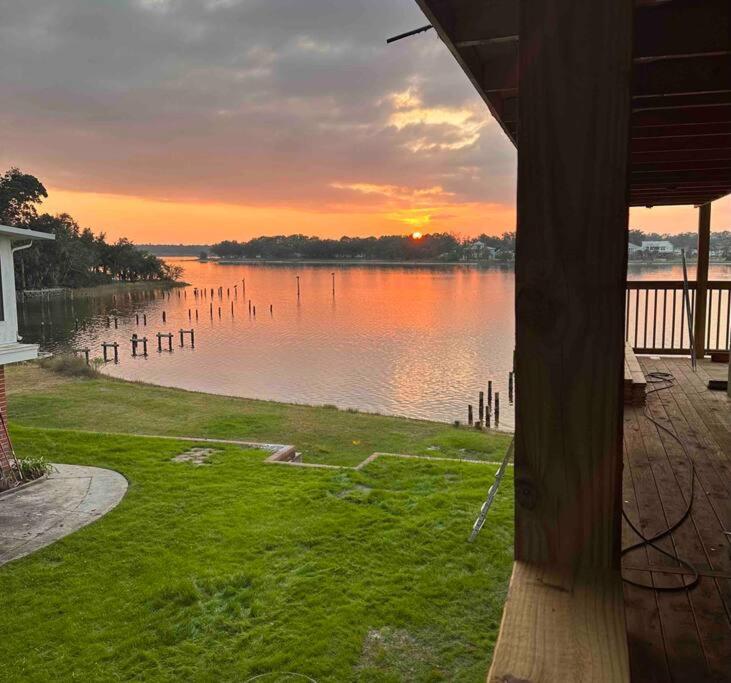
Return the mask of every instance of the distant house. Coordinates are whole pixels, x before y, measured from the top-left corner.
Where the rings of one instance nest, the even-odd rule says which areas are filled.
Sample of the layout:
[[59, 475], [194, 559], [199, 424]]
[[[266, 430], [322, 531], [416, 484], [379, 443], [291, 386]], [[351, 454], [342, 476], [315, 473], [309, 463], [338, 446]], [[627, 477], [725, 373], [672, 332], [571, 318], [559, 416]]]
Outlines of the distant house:
[[643, 240], [641, 248], [643, 252], [654, 254], [668, 255], [672, 255], [675, 251], [673, 244], [666, 240]]
[[464, 250], [464, 254], [467, 259], [473, 259], [482, 260], [486, 259], [491, 260], [495, 259], [496, 255], [497, 249], [484, 243], [480, 240], [467, 244]]
[[644, 249], [640, 246], [632, 243], [628, 243], [628, 251], [629, 255], [634, 255], [643, 250]]

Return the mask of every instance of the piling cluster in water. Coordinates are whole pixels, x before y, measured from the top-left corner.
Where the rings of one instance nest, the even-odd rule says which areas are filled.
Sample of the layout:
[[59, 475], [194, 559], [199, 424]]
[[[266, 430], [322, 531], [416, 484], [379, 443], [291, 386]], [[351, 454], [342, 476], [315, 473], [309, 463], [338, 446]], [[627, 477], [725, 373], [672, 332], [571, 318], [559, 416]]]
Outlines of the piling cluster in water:
[[[193, 287], [192, 294], [195, 304], [186, 310], [189, 323], [198, 322], [200, 317], [199, 308], [204, 306], [204, 302], [208, 303], [208, 314], [211, 321], [215, 318], [222, 319], [224, 307], [224, 298], [230, 300], [229, 312], [232, 319], [236, 314], [235, 302], [239, 300], [239, 286], [241, 290], [242, 300], [247, 303], [249, 317], [255, 320], [257, 313], [256, 303], [246, 297], [246, 279], [242, 278], [241, 282], [230, 286], [207, 287], [205, 288]], [[131, 357], [148, 357], [148, 338], [134, 333], [129, 341], [131, 345]], [[119, 355], [120, 344], [116, 341], [102, 341], [101, 346], [103, 362], [119, 363]], [[164, 352], [172, 353], [174, 333], [170, 331], [160, 331], [155, 333], [158, 354]], [[178, 331], [180, 348], [185, 347], [188, 339], [190, 349], [195, 349], [195, 328], [182, 329]], [[106, 327], [119, 329], [119, 312], [116, 308], [116, 294], [113, 298], [114, 308], [106, 317]], [[134, 317], [136, 326], [148, 327], [148, 313], [135, 312]], [[72, 351], [77, 355], [82, 355], [89, 365], [91, 348], [76, 348]], [[296, 276], [296, 291], [298, 303], [301, 297], [300, 276]], [[178, 299], [188, 299], [188, 289], [177, 290]], [[161, 310], [161, 319], [163, 324], [167, 324], [167, 310]], [[335, 273], [332, 273], [332, 293], [335, 297]], [[77, 332], [80, 328], [79, 319], [74, 317], [74, 326]], [[269, 316], [274, 317], [274, 305], [269, 303]], [[162, 293], [162, 299], [170, 299], [170, 291]], [[45, 321], [41, 321], [41, 333], [45, 328]]]
[[[500, 392], [493, 392], [493, 381], [489, 380], [487, 384], [487, 394], [481, 390], [478, 395], [478, 414], [475, 421], [473, 404], [468, 404], [467, 409], [467, 425], [480, 430], [484, 428], [489, 428], [494, 424], [495, 427], [499, 427], [500, 417]], [[508, 372], [508, 396], [509, 404], [512, 405], [514, 401], [514, 371]], [[459, 426], [460, 422], [456, 419], [455, 426]]]

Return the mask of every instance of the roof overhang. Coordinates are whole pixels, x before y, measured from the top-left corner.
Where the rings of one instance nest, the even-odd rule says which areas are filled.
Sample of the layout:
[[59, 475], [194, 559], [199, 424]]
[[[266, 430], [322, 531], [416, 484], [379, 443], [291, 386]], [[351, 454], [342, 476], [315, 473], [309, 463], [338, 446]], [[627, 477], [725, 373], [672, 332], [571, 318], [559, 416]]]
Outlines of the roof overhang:
[[39, 240], [53, 240], [56, 238], [54, 234], [31, 230], [22, 228], [0, 225], [0, 237], [8, 238], [12, 241]]
[[[631, 206], [684, 204], [701, 205], [731, 193], [731, 1], [721, 0], [635, 0], [629, 185]], [[518, 51], [520, 44], [518, 8], [520, 0], [416, 0], [423, 11], [465, 72], [510, 140], [519, 145], [518, 121], [519, 89]]]

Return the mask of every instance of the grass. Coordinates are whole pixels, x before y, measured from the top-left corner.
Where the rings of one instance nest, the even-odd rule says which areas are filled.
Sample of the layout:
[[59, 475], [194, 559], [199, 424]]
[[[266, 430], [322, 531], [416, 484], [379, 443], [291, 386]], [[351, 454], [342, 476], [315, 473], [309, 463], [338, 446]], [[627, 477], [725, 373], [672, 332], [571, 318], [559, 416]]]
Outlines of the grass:
[[3, 625], [8, 651], [0, 679], [11, 681], [245, 681], [263, 674], [262, 682], [307, 680], [275, 672], [296, 672], [321, 682], [483, 681], [497, 633], [512, 562], [512, 484], [509, 473], [483, 532], [472, 546], [465, 539], [497, 467], [463, 462], [379, 459], [360, 471], [301, 468], [264, 464], [264, 453], [221, 444], [203, 467], [170, 460], [198, 443], [91, 432], [95, 430], [270, 440], [297, 444], [310, 459], [351, 465], [374, 450], [497, 458], [506, 446], [506, 436], [464, 431], [432, 423], [217, 397], [109, 380], [63, 377], [38, 368], [8, 370], [14, 443], [19, 456], [111, 468], [124, 474], [131, 486], [121, 504], [103, 519], [30, 556], [0, 568]]
[[462, 457], [493, 461], [501, 459], [510, 437], [500, 432], [484, 432], [437, 423], [338, 410], [332, 407], [314, 407], [218, 396], [123, 381], [101, 376], [94, 378], [63, 376], [34, 364], [8, 367], [7, 378], [11, 419], [30, 426], [158, 435], [223, 438], [293, 444], [304, 456], [305, 461], [354, 466], [375, 451], [446, 457]]

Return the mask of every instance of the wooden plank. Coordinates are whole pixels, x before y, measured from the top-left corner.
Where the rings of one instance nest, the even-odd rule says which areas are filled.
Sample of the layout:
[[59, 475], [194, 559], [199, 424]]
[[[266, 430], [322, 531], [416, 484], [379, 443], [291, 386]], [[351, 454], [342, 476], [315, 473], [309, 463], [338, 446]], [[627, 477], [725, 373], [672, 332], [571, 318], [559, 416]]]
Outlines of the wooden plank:
[[[731, 583], [727, 579], [702, 576], [697, 586], [688, 593], [706, 659], [708, 680], [726, 680], [724, 676], [731, 658]], [[728, 542], [704, 486], [696, 485], [691, 516], [673, 535], [679, 554], [702, 570], [708, 567], [713, 571], [724, 573], [731, 571], [731, 557], [727, 552]], [[671, 481], [658, 479], [658, 487], [666, 507], [673, 504], [673, 498], [686, 497], [690, 483], [690, 467], [685, 455], [677, 442], [663, 432], [658, 431], [678, 484], [679, 491], [674, 488]], [[680, 369], [688, 361], [666, 360], [644, 363], [648, 370], [672, 371], [679, 380], [679, 388], [687, 393], [689, 386], [683, 379]], [[652, 410], [654, 417], [680, 433], [685, 429], [678, 424], [678, 416], [670, 421], [659, 395], [652, 398]], [[701, 553], [693, 542], [688, 542], [691, 526], [704, 546]], [[685, 647], [684, 642], [677, 646], [671, 641], [667, 647], [680, 651]], [[701, 680], [700, 675], [690, 669], [693, 680]], [[685, 637], [681, 631], [680, 639]]]
[[[628, 645], [632, 680], [654, 683], [667, 683], [670, 679], [659, 611], [655, 592], [646, 590], [626, 582], [624, 586], [624, 596]], [[625, 410], [624, 440], [625, 464], [623, 472], [623, 500], [624, 508], [630, 519], [639, 520], [639, 510], [637, 504], [637, 496], [629, 462], [630, 456], [644, 447], [635, 415], [635, 409]], [[623, 570], [623, 577], [641, 584], [653, 585], [653, 576], [650, 572], [629, 570]], [[649, 566], [647, 547], [641, 547], [632, 553], [629, 561], [644, 562], [641, 566]], [[636, 541], [637, 537], [626, 522], [623, 522], [623, 548]]]
[[561, 0], [522, 0], [520, 15], [521, 44], [532, 48], [520, 54], [521, 101], [519, 110], [518, 189], [518, 251], [516, 259], [516, 373], [521, 401], [517, 403], [516, 452], [516, 560], [579, 567], [618, 568], [620, 537], [621, 447], [626, 259], [626, 221], [627, 143], [629, 131], [632, 3], [626, 0], [598, 5]]
[[518, 561], [514, 565], [499, 637], [495, 649], [494, 659], [487, 679], [488, 683], [505, 683], [509, 681], [580, 683], [612, 683], [629, 680], [622, 588], [619, 573], [613, 570], [597, 571], [590, 576], [568, 575], [559, 570]]

